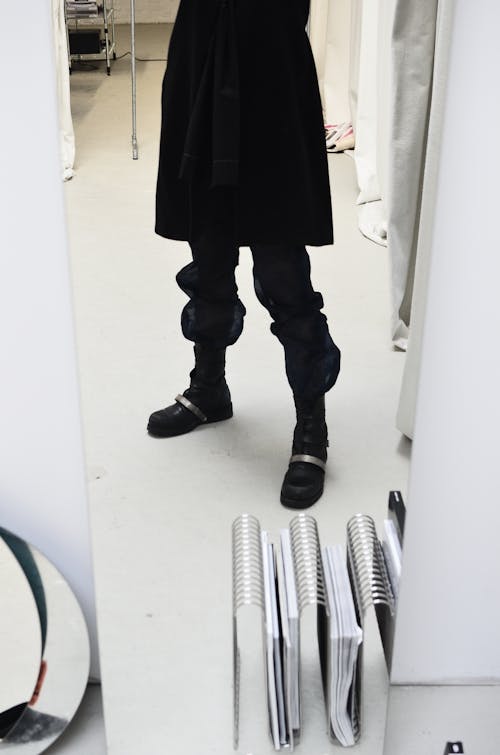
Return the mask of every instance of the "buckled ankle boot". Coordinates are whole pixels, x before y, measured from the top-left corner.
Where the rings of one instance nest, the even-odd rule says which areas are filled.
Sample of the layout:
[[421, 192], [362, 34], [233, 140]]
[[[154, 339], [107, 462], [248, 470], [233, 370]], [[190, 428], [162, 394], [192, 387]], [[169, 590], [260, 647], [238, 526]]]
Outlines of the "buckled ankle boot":
[[149, 434], [155, 437], [172, 437], [190, 432], [200, 425], [229, 419], [233, 414], [230, 392], [225, 379], [225, 349], [215, 349], [196, 343], [194, 348], [195, 358], [195, 366], [190, 375], [190, 386], [183, 394], [176, 397], [175, 403], [164, 409], [155, 412], [150, 416], [147, 429]]
[[295, 402], [297, 422], [294, 432], [292, 452], [288, 469], [285, 475], [280, 496], [281, 503], [286, 507], [297, 509], [307, 508], [314, 504], [323, 494], [328, 442], [327, 429], [325, 418], [325, 407], [324, 394], [314, 401], [306, 401], [295, 398]]

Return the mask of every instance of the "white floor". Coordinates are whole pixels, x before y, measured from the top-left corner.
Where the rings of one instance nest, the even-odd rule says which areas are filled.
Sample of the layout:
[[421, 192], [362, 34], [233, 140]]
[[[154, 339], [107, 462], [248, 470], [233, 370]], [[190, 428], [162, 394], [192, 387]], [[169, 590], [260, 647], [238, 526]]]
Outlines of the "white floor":
[[[279, 491], [291, 446], [293, 407], [284, 372], [281, 346], [269, 332], [269, 316], [254, 299], [249, 250], [242, 250], [238, 279], [241, 296], [248, 309], [244, 333], [228, 355], [228, 376], [236, 414], [233, 419], [177, 439], [153, 440], [144, 431], [150, 411], [168, 404], [185, 386], [192, 359], [191, 347], [180, 334], [179, 316], [186, 299], [175, 284], [174, 275], [189, 259], [188, 245], [157, 238], [153, 231], [162, 62], [138, 63], [138, 119], [140, 160], [131, 160], [129, 57], [116, 61], [111, 78], [101, 71], [75, 70], [71, 80], [77, 144], [76, 176], [66, 187], [96, 574], [104, 704], [109, 755], [230, 753], [232, 749], [230, 524], [239, 513], [251, 511], [272, 534], [288, 523], [292, 514], [279, 505]], [[324, 498], [309, 512], [317, 517], [323, 544], [343, 541], [347, 519], [359, 510], [371, 514], [381, 525], [390, 488], [406, 491], [410, 444], [402, 439], [394, 424], [404, 355], [391, 349], [389, 319], [389, 275], [387, 250], [364, 239], [357, 230], [353, 162], [345, 155], [331, 155], [330, 160], [336, 241], [333, 248], [312, 249], [313, 281], [324, 297], [333, 335], [342, 350], [342, 374], [328, 398], [330, 461]], [[367, 711], [359, 755], [382, 753], [386, 683], [380, 645], [373, 641], [366, 656], [368, 686], [365, 692]], [[309, 709], [301, 749], [308, 755], [322, 755], [329, 750], [320, 704]], [[162, 26], [138, 28], [138, 57], [163, 58], [170, 29]], [[61, 752], [80, 753], [78, 735]], [[118, 54], [128, 50], [123, 32]], [[268, 746], [253, 751], [262, 755], [273, 750]]]

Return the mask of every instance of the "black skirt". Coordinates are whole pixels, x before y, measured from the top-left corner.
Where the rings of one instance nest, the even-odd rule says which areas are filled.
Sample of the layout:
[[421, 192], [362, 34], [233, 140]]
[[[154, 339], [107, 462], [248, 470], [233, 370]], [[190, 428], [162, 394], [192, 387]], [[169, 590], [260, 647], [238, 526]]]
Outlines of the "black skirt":
[[156, 201], [156, 233], [167, 238], [196, 242], [224, 240], [244, 247], [253, 243], [326, 245], [333, 242], [331, 199], [321, 103], [314, 61], [306, 31], [309, 0], [181, 0], [171, 39], [162, 92], [162, 119]]

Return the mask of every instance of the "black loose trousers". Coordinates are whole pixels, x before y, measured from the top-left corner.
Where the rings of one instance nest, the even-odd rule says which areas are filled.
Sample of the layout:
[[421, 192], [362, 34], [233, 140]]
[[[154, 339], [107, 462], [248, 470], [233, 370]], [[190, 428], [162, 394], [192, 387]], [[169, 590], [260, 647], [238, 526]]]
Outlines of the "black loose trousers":
[[[313, 290], [310, 278], [310, 260], [304, 245], [268, 245], [254, 244], [251, 248], [254, 265], [253, 270], [255, 291], [260, 302], [269, 312], [273, 320], [270, 331], [278, 337], [284, 348], [287, 377], [293, 392], [298, 397], [313, 400], [327, 391], [334, 385], [340, 370], [340, 352], [330, 336], [326, 317], [321, 311], [323, 300], [321, 294]], [[219, 348], [234, 344], [242, 332], [245, 308], [238, 296], [235, 271], [239, 258], [239, 248], [234, 246], [220, 247], [192, 245], [193, 261], [177, 274], [177, 283], [191, 299], [183, 310], [181, 319], [183, 334], [189, 340]]]

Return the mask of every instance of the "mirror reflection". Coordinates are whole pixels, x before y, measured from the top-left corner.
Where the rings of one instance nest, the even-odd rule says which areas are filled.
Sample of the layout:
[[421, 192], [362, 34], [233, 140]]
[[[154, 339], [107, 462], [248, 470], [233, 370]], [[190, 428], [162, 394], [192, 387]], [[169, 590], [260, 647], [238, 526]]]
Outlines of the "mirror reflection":
[[[166, 738], [175, 752], [230, 751], [232, 733], [231, 664], [230, 523], [247, 510], [277, 534], [298, 510], [310, 509], [329, 543], [345, 542], [345, 524], [356, 511], [370, 514], [382, 527], [389, 490], [406, 488], [412, 420], [412, 386], [400, 398], [411, 306], [420, 209], [411, 171], [424, 169], [426, 156], [421, 137], [427, 127], [432, 65], [412, 109], [402, 108], [398, 128], [416, 122], [407, 162], [391, 146], [389, 69], [394, 8], [354, 0], [344, 3], [259, 3], [182, 0], [156, 11], [146, 3], [137, 9], [136, 26], [128, 25], [128, 4], [114, 2], [117, 60], [107, 64], [73, 49], [70, 89], [76, 150], [72, 178], [65, 187], [77, 329], [90, 494], [109, 748], [117, 753], [125, 740], [138, 751], [151, 752]], [[372, 705], [357, 752], [381, 752], [387, 675], [380, 640], [365, 651]], [[306, 694], [307, 720], [301, 746], [312, 755], [321, 755], [326, 745], [322, 702]], [[138, 160], [131, 159], [131, 47], [136, 47]], [[80, 24], [98, 28], [103, 16]], [[135, 695], [123, 696], [133, 678]], [[392, 227], [396, 246], [386, 249]]]

